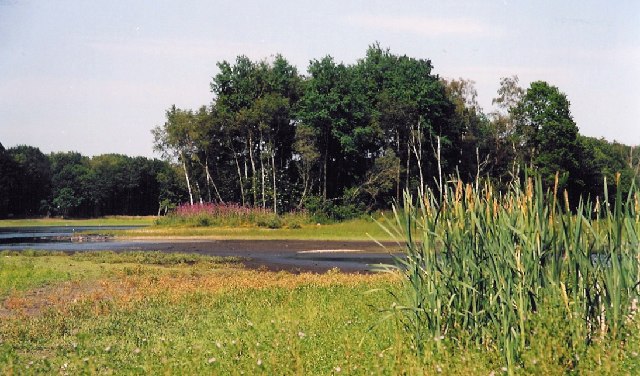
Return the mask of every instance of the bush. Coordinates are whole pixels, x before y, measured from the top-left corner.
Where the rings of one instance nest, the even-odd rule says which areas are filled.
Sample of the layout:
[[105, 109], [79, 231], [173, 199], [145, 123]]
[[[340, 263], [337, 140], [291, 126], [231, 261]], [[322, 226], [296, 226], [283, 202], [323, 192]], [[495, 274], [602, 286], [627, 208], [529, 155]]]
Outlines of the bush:
[[264, 227], [272, 229], [277, 229], [282, 227], [283, 226], [283, 222], [281, 218], [277, 215], [276, 214], [272, 214], [270, 215], [266, 215], [259, 217], [256, 221], [256, 225], [260, 227]]
[[281, 216], [276, 214], [269, 209], [263, 208], [247, 207], [236, 204], [221, 204], [207, 203], [209, 204], [185, 205], [180, 205], [169, 215], [159, 218], [154, 222], [158, 225], [164, 225], [171, 226], [182, 225], [199, 227], [214, 226], [256, 226], [274, 229], [285, 227], [285, 225], [290, 228], [301, 228], [303, 224], [311, 222], [307, 211], [298, 211], [286, 213]]
[[320, 196], [310, 196], [305, 200], [304, 205], [305, 209], [309, 212], [313, 221], [319, 223], [328, 223], [356, 218], [361, 216], [367, 211], [361, 203], [344, 196], [342, 199], [332, 200], [325, 199]]

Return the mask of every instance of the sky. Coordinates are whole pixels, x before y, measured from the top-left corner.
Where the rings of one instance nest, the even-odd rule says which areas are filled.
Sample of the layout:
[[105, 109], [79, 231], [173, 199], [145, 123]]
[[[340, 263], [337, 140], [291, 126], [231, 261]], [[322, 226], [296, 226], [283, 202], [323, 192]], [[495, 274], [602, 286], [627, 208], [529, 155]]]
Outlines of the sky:
[[239, 1], [128, 1], [0, 0], [0, 143], [7, 148], [22, 144], [39, 147], [43, 152], [76, 151], [89, 156], [110, 153], [155, 157], [151, 129], [164, 123], [166, 110], [172, 106], [195, 109], [213, 102], [210, 85], [219, 61], [234, 61], [239, 54], [258, 60], [281, 54], [305, 74], [309, 61], [329, 55], [348, 65], [364, 57], [367, 47], [376, 42], [395, 54], [432, 60], [434, 72], [444, 78], [461, 78], [474, 80], [483, 111], [490, 112], [501, 77], [517, 75], [523, 88], [540, 79], [558, 87], [571, 101], [571, 112], [582, 134], [640, 146], [640, 1], [506, 1], [399, 1]]

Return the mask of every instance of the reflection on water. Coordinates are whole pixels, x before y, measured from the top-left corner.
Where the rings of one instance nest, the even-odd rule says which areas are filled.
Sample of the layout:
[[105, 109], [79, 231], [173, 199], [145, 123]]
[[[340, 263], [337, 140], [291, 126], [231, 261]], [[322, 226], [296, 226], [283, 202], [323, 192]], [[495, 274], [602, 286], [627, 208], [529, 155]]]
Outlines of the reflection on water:
[[110, 236], [102, 235], [105, 232], [113, 230], [124, 230], [138, 228], [142, 226], [42, 226], [38, 227], [12, 227], [0, 228], [0, 247], [3, 249], [58, 249], [64, 250], [66, 245], [90, 242], [102, 242], [110, 240]]
[[0, 251], [5, 250], [19, 251], [24, 250], [44, 250], [72, 252], [111, 250], [116, 251], [159, 250], [166, 252], [180, 252], [206, 254], [216, 256], [234, 256], [248, 259], [247, 266], [259, 268], [264, 265], [276, 270], [300, 270], [323, 271], [336, 267], [344, 271], [365, 271], [375, 269], [374, 265], [392, 263], [391, 255], [386, 254], [362, 252], [351, 248], [348, 252], [336, 252], [330, 241], [323, 245], [330, 248], [322, 250], [317, 242], [310, 242], [307, 249], [304, 242], [295, 246], [285, 241], [243, 241], [187, 240], [171, 241], [154, 239], [144, 240], [119, 240], [99, 234], [114, 230], [126, 230], [142, 226], [90, 226], [74, 227], [53, 227], [28, 227], [0, 228]]

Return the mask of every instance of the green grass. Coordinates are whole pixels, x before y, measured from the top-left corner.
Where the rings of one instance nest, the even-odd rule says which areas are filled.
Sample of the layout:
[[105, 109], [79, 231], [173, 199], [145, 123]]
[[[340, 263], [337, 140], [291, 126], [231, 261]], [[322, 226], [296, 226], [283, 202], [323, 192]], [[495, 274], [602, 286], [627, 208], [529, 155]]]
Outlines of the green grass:
[[[270, 229], [262, 227], [252, 226], [239, 227], [219, 226], [198, 227], [190, 226], [168, 226], [160, 225], [131, 230], [119, 231], [111, 231], [110, 233], [120, 237], [196, 237], [216, 239], [250, 239], [293, 240], [368, 240], [372, 238], [382, 241], [392, 239], [373, 219], [355, 219], [342, 222], [329, 224], [315, 224], [311, 225], [305, 224], [298, 228], [292, 229], [288, 228]], [[385, 221], [380, 216], [375, 219]]]
[[342, 222], [326, 224], [300, 224], [293, 228], [286, 227], [273, 229], [257, 226], [202, 226], [180, 225], [155, 225], [155, 217], [110, 217], [91, 219], [35, 219], [13, 220], [0, 220], [0, 227], [58, 226], [117, 226], [134, 225], [145, 226], [144, 228], [129, 230], [105, 230], [100, 233], [113, 235], [121, 238], [151, 238], [156, 237], [161, 238], [184, 237], [218, 239], [236, 239], [240, 240], [251, 239], [278, 240], [369, 240], [373, 238], [380, 241], [391, 240], [390, 236], [377, 225], [376, 220], [385, 222], [385, 218], [378, 214], [372, 219], [355, 219]]
[[85, 252], [68, 255], [62, 252], [40, 251], [0, 251], [0, 299], [4, 298], [13, 293], [24, 291], [66, 281], [73, 281], [94, 280], [101, 277], [110, 277], [127, 271], [134, 267], [142, 265], [155, 268], [158, 273], [166, 272], [169, 267], [178, 267], [186, 265], [203, 267], [221, 265], [240, 262], [240, 258], [206, 256], [191, 254], [171, 253], [167, 254], [158, 252], [140, 251], [116, 253], [111, 251], [91, 252]]
[[[349, 275], [333, 272], [321, 275], [260, 272], [244, 270], [219, 259], [203, 257], [184, 259], [173, 255], [94, 253], [78, 256], [33, 252], [27, 255], [3, 254], [2, 260], [11, 259], [15, 269], [31, 270], [29, 264], [48, 265], [51, 275], [33, 281], [33, 286], [48, 286], [38, 295], [30, 295], [29, 287], [21, 289], [25, 301], [42, 299], [48, 303], [30, 314], [11, 313], [0, 318], [0, 374], [111, 374], [301, 374], [308, 375], [349, 374], [450, 374], [475, 375], [502, 374], [503, 361], [501, 352], [496, 346], [457, 341], [446, 333], [442, 339], [426, 344], [424, 357], [418, 357], [409, 346], [402, 328], [393, 318], [384, 320], [380, 308], [390, 307], [394, 298], [378, 291], [396, 291], [401, 287], [393, 275]], [[564, 336], [570, 331], [563, 322], [563, 306], [550, 306], [531, 320], [536, 339], [522, 355], [523, 363], [514, 373], [544, 375], [566, 373], [570, 369]], [[640, 362], [637, 352], [640, 347], [639, 323], [636, 317], [624, 343], [606, 338], [598, 341], [572, 371], [578, 374], [639, 374]], [[75, 285], [60, 281], [56, 274], [70, 271], [67, 281], [83, 281]], [[3, 300], [1, 306], [18, 300], [12, 297]]]
[[153, 216], [137, 217], [117, 216], [106, 217], [87, 219], [74, 219], [52, 218], [30, 219], [8, 219], [0, 220], [0, 227], [28, 227], [51, 226], [135, 226], [149, 226], [153, 224], [156, 218]]

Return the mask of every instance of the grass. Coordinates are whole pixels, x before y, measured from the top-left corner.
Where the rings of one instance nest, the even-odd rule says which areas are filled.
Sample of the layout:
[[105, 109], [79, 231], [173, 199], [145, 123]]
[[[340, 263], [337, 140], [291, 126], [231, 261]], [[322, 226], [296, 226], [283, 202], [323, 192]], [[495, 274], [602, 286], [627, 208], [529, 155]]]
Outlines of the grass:
[[[365, 219], [354, 219], [341, 222], [326, 224], [320, 224], [297, 221], [295, 226], [285, 226], [278, 228], [248, 224], [238, 225], [223, 224], [202, 226], [191, 223], [181, 223], [177, 221], [171, 221], [164, 224], [156, 224], [156, 217], [110, 217], [91, 219], [75, 219], [71, 220], [57, 219], [38, 219], [0, 220], [0, 227], [58, 226], [124, 226], [129, 225], [144, 226], [143, 228], [128, 230], [101, 230], [101, 234], [112, 235], [122, 238], [183, 238], [181, 237], [212, 239], [233, 239], [242, 240], [253, 239], [276, 240], [369, 240], [373, 238], [380, 241], [391, 240], [391, 238], [374, 220], [385, 222], [385, 218], [378, 213], [371, 218]], [[284, 223], [291, 220], [285, 216]]]
[[105, 217], [89, 219], [75, 219], [53, 218], [27, 219], [6, 219], [0, 220], [0, 227], [29, 227], [52, 226], [149, 226], [153, 224], [156, 218], [155, 216], [137, 216], [133, 217], [121, 216], [115, 216], [111, 217]]
[[[1, 300], [0, 319], [0, 374], [231, 374], [403, 374], [428, 375], [447, 374], [476, 375], [501, 374], [504, 364], [501, 353], [496, 347], [456, 341], [448, 336], [425, 345], [425, 355], [419, 358], [409, 346], [403, 328], [392, 319], [382, 321], [380, 308], [392, 306], [393, 297], [378, 291], [399, 291], [401, 285], [396, 274], [357, 275], [332, 271], [325, 274], [293, 274], [246, 270], [225, 259], [145, 253], [119, 254], [98, 252], [79, 256], [41, 252], [26, 254], [2, 254], [3, 265], [12, 264], [14, 274], [22, 269], [31, 270], [29, 264], [50, 269], [50, 275], [14, 290]], [[532, 326], [537, 338], [522, 355], [526, 362], [515, 372], [521, 374], [561, 374], [568, 370], [562, 334], [568, 330], [556, 314], [565, 308], [560, 306], [539, 316]], [[580, 374], [637, 374], [640, 370], [638, 320], [625, 342], [603, 339], [594, 345], [574, 371]], [[70, 271], [70, 275], [61, 279], [57, 276]]]
[[109, 251], [93, 252], [82, 252], [69, 255], [63, 252], [47, 251], [0, 251], [0, 298], [5, 298], [12, 294], [61, 282], [74, 281], [94, 280], [100, 277], [109, 277], [124, 273], [130, 273], [135, 268], [139, 268], [143, 265], [150, 270], [154, 270], [159, 273], [166, 272], [168, 267], [173, 266], [191, 265], [195, 267], [211, 267], [241, 262], [241, 258], [227, 257], [217, 257], [192, 254], [148, 252], [135, 251], [118, 253]]
[[375, 221], [368, 219], [355, 219], [342, 222], [329, 224], [302, 224], [298, 229], [284, 228], [272, 229], [255, 226], [211, 226], [203, 227], [182, 225], [178, 226], [170, 226], [160, 225], [131, 230], [117, 231], [109, 232], [119, 237], [135, 238], [139, 237], [143, 238], [164, 237], [190, 237], [216, 239], [260, 239], [283, 240], [368, 240], [372, 238], [382, 241], [392, 239]]

